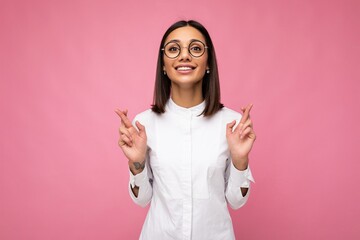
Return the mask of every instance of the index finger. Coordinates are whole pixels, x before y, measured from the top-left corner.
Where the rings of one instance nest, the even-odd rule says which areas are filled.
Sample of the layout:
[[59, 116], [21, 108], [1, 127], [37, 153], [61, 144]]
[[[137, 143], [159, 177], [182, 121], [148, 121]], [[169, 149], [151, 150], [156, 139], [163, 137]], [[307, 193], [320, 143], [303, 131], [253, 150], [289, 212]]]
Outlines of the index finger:
[[[132, 124], [125, 114], [121, 111], [117, 109], [116, 112], [119, 116], [120, 117], [122, 122], [127, 128], [132, 127]], [[127, 110], [126, 113], [127, 115]]]
[[245, 110], [244, 114], [241, 119], [240, 123], [246, 123], [244, 122], [248, 119], [250, 111], [253, 105], [254, 104], [249, 104]]
[[[127, 118], [127, 116], [128, 110], [126, 109], [123, 111], [122, 111]], [[125, 125], [123, 120], [121, 118], [121, 122], [124, 126]]]

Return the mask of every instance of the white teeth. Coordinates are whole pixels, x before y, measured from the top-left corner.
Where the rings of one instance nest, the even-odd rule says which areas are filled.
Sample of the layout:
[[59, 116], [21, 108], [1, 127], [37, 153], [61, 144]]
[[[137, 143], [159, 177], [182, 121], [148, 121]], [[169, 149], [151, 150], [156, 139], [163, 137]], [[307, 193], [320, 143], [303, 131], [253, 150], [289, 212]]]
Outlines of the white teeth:
[[177, 70], [181, 71], [185, 71], [193, 69], [190, 67], [178, 67]]

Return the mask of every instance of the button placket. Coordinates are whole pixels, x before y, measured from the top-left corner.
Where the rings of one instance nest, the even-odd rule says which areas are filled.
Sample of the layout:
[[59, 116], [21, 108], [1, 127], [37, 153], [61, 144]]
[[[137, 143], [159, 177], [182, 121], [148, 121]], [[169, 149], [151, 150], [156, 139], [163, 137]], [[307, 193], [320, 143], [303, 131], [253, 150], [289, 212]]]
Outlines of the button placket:
[[183, 212], [183, 222], [184, 232], [183, 239], [191, 239], [192, 217], [192, 176], [191, 171], [192, 173], [192, 168], [191, 164], [192, 160], [191, 151], [192, 153], [191, 144], [192, 146], [191, 131], [191, 125], [192, 115], [191, 111], [187, 111], [185, 117], [184, 123], [185, 137], [185, 146], [184, 173], [184, 189]]

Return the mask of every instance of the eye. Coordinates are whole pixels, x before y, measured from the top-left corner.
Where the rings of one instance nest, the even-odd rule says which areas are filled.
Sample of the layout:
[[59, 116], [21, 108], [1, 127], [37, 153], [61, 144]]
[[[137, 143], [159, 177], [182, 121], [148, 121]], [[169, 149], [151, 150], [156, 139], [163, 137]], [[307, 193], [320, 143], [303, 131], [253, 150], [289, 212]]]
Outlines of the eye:
[[166, 45], [165, 50], [166, 52], [174, 54], [172, 53], [178, 53], [180, 50], [180, 46], [176, 43], [170, 42], [170, 43]]
[[173, 47], [169, 47], [168, 50], [170, 52], [176, 52], [180, 50], [178, 47], [172, 46]]
[[201, 51], [201, 48], [197, 46], [193, 47], [192, 46], [192, 50], [197, 51]]
[[203, 48], [201, 46], [195, 45], [196, 46], [191, 46], [191, 49], [189, 49], [193, 52], [202, 52]]

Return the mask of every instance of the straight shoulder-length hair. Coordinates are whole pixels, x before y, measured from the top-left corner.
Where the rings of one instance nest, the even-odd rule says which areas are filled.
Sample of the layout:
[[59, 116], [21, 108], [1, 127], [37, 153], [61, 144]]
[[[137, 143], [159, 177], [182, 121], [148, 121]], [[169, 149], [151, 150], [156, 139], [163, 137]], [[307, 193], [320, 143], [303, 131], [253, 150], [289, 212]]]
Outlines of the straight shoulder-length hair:
[[164, 113], [166, 104], [170, 97], [171, 87], [171, 80], [163, 73], [164, 59], [164, 54], [161, 49], [164, 47], [165, 41], [169, 34], [176, 29], [187, 26], [193, 27], [202, 33], [205, 39], [208, 53], [208, 64], [210, 73], [205, 73], [202, 83], [202, 95], [205, 101], [205, 106], [204, 110], [200, 115], [207, 117], [211, 116], [225, 106], [220, 101], [220, 88], [218, 70], [214, 46], [208, 32], [204, 26], [198, 22], [193, 20], [187, 21], [182, 20], [175, 23], [168, 28], [163, 37], [160, 44], [158, 55], [155, 84], [154, 90], [153, 101], [151, 108], [153, 112], [160, 114]]

